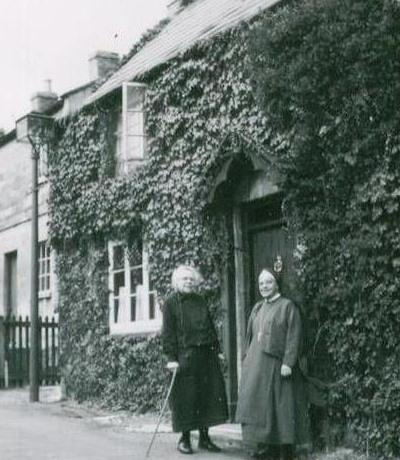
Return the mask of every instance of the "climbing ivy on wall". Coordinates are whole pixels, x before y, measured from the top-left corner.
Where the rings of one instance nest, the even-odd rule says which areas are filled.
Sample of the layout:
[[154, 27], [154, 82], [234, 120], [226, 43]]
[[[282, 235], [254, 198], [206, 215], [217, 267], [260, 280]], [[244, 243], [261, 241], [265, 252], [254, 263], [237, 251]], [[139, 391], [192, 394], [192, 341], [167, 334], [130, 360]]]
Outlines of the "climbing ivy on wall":
[[260, 104], [269, 121], [276, 147], [276, 165], [284, 176], [285, 208], [304, 244], [301, 272], [306, 304], [318, 322], [326, 345], [324, 362], [331, 362], [330, 377], [340, 383], [332, 393], [331, 416], [341, 417], [347, 422], [359, 447], [386, 460], [400, 454], [400, 366], [399, 314], [400, 310], [400, 234], [398, 226], [400, 215], [400, 122], [398, 106], [400, 95], [400, 8], [398, 2], [381, 0], [310, 1], [306, 0], [284, 8], [268, 17], [252, 37], [252, 66]]
[[[115, 175], [113, 136], [115, 111], [120, 109], [118, 100], [108, 100], [106, 107], [90, 107], [59, 126], [59, 139], [51, 159], [50, 231], [52, 240], [59, 253], [58, 271], [61, 289], [60, 322], [63, 333], [63, 367], [69, 391], [80, 399], [100, 398], [105, 404], [138, 410], [154, 409], [162, 396], [162, 386], [165, 381], [158, 337], [121, 338], [109, 337], [107, 327], [107, 240], [123, 240], [129, 245], [140, 232], [148, 245], [151, 264], [151, 274], [161, 301], [169, 289], [171, 272], [177, 264], [188, 262], [200, 266], [206, 278], [205, 290], [211, 307], [217, 319], [222, 315], [219, 306], [220, 273], [224, 263], [227, 241], [223, 215], [212, 210], [209, 197], [221, 166], [232, 156], [260, 155], [268, 162], [269, 139], [266, 121], [255, 103], [247, 69], [246, 41], [248, 24], [211, 41], [200, 44], [173, 60], [156, 74], [144, 76], [143, 80], [148, 84], [147, 115], [149, 150], [145, 164], [129, 175]], [[154, 392], [143, 392], [143, 388], [152, 387]]]

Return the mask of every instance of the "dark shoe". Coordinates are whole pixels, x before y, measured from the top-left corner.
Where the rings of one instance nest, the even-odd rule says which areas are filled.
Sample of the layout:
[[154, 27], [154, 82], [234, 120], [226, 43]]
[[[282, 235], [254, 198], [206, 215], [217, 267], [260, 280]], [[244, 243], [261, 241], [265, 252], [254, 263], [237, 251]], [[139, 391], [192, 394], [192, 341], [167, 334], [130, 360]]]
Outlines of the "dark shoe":
[[208, 450], [209, 452], [213, 452], [216, 453], [221, 452], [221, 448], [214, 444], [209, 437], [205, 437], [205, 438], [200, 437], [198, 446], [200, 450], [201, 449]]
[[191, 445], [190, 439], [181, 438], [178, 443], [177, 450], [182, 453], [185, 454], [193, 454], [193, 451]]

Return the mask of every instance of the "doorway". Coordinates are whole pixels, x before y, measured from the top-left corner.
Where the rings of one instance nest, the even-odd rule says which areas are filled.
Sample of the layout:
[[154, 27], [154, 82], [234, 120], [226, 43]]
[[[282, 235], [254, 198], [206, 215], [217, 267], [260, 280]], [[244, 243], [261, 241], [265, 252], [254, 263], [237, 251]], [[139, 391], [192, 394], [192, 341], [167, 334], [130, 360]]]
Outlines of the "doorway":
[[245, 352], [245, 344], [247, 324], [252, 309], [256, 302], [261, 299], [258, 288], [258, 276], [262, 268], [269, 268], [279, 273], [284, 281], [283, 294], [287, 294], [291, 290], [290, 281], [293, 277], [293, 255], [296, 243], [295, 239], [286, 228], [282, 213], [282, 196], [279, 192], [255, 200], [239, 203], [233, 210], [234, 281], [233, 285], [234, 291], [231, 295], [234, 302], [230, 309], [230, 322], [234, 321], [234, 329], [231, 325], [231, 330], [235, 330], [235, 346], [230, 355], [230, 360], [236, 359], [236, 372], [230, 376], [237, 378], [231, 385], [236, 391], [231, 393], [231, 398], [235, 398], [230, 405], [235, 408], [237, 400], [237, 389], [240, 379], [243, 359]]
[[224, 271], [222, 283], [222, 307], [224, 314], [224, 349], [227, 359], [227, 372], [226, 379], [231, 421], [235, 413], [243, 358], [247, 323], [252, 308], [259, 299], [258, 284], [258, 274], [263, 267], [276, 268], [286, 274], [292, 271], [295, 240], [290, 235], [286, 228], [282, 213], [282, 194], [279, 187], [279, 178], [270, 167], [248, 153], [231, 158], [222, 168], [211, 195], [210, 204], [225, 218], [226, 226], [230, 241], [226, 267]]

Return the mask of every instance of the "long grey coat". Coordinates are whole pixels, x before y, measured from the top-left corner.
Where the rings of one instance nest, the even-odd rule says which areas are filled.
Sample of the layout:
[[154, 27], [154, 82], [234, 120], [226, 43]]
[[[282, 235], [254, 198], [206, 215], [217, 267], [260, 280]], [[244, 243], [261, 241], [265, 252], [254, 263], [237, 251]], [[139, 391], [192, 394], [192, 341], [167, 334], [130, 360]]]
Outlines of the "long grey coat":
[[[299, 369], [298, 360], [302, 337], [302, 327], [300, 314], [296, 306], [288, 299], [281, 297], [269, 303], [264, 301], [255, 305], [249, 320], [247, 335], [247, 351], [243, 364], [237, 411], [236, 420], [242, 424], [244, 442], [250, 445], [255, 445], [259, 443], [278, 444], [303, 444], [309, 441], [308, 428], [306, 382]], [[283, 378], [280, 373], [282, 363], [292, 367], [292, 376]]]

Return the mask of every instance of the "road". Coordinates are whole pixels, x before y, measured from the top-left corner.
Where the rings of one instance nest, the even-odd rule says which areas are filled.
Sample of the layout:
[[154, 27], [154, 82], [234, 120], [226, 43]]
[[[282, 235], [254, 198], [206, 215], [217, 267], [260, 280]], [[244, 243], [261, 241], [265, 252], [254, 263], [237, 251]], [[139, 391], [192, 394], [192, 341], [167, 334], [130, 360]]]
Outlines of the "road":
[[[91, 418], [74, 416], [66, 412], [59, 403], [46, 404], [40, 403], [30, 403], [3, 397], [5, 391], [0, 391], [0, 460], [137, 460], [145, 459], [145, 453], [151, 438], [151, 433], [129, 432], [120, 428], [98, 424]], [[176, 451], [177, 434], [169, 433], [161, 433], [157, 437], [149, 459], [183, 460], [187, 457]], [[197, 450], [192, 460], [206, 460], [218, 458], [222, 460], [234, 460], [247, 458], [244, 454], [236, 450], [227, 448], [223, 453], [214, 454]]]

